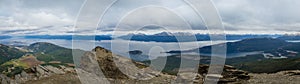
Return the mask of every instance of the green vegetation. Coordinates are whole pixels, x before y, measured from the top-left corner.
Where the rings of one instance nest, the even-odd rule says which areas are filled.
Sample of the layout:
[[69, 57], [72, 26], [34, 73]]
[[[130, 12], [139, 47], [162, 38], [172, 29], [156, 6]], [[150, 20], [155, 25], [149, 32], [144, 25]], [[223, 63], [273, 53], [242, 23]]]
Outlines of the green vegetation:
[[26, 68], [26, 65], [21, 64], [23, 65], [17, 65], [16, 67], [16, 63], [8, 62], [0, 66], [0, 72], [8, 76], [8, 77], [12, 77], [17, 74], [20, 74], [24, 69], [24, 65]]
[[0, 66], [0, 73], [2, 73], [8, 76], [9, 77], [11, 77], [22, 72], [22, 71], [30, 68], [34, 65], [39, 64], [41, 63], [37, 60], [36, 60], [34, 56], [30, 55], [27, 55], [20, 58], [16, 59], [9, 60], [11, 61], [6, 62], [1, 65]]
[[[31, 51], [32, 50], [33, 52], [24, 52], [20, 50], [9, 46], [3, 45], [0, 44], [0, 73], [4, 74], [10, 77], [12, 77], [17, 74], [21, 73], [22, 71], [34, 66], [42, 63], [41, 61], [47, 62], [46, 63], [41, 65], [50, 65], [55, 67], [59, 67], [59, 65], [63, 65], [68, 66], [67, 62], [68, 63], [73, 63], [72, 50], [67, 48], [62, 47], [49, 43], [35, 43], [31, 45], [26, 48], [30, 50]], [[57, 64], [53, 63], [48, 63], [50, 62], [54, 62], [54, 61], [58, 62], [62, 62]]]
[[4, 66], [9, 65], [13, 65], [15, 67], [21, 67], [26, 68], [30, 68], [30, 67], [27, 63], [21, 62], [21, 61], [17, 59], [13, 59], [13, 60], [7, 62], [2, 65]]
[[26, 53], [24, 52], [23, 52], [18, 49], [8, 46], [0, 44], [0, 65], [12, 59], [16, 59], [24, 55]]
[[[166, 62], [164, 69], [163, 68], [162, 72], [167, 73], [172, 75], [176, 75], [178, 72], [179, 67], [180, 69], [181, 61], [188, 62], [193, 62], [190, 60], [194, 60], [195, 59], [193, 58], [197, 56], [190, 55], [186, 55], [187, 58], [184, 58], [183, 56], [183, 58], [177, 55], [172, 55], [174, 56], [163, 57], [159, 57], [156, 59], [152, 60], [152, 62], [163, 62], [164, 59], [167, 59]], [[202, 57], [201, 55], [202, 58], [199, 63], [200, 64], [209, 64], [210, 57], [204, 56]], [[147, 65], [150, 65], [151, 61], [141, 61]], [[195, 67], [191, 65], [192, 66], [184, 66], [187, 67]], [[193, 64], [195, 63], [191, 63], [189, 64]]]
[[29, 49], [33, 50], [34, 56], [36, 56], [38, 60], [46, 62], [55, 61], [59, 61], [63, 63], [73, 63], [72, 50], [73, 49], [70, 49], [62, 47], [52, 44], [48, 43], [40, 42], [41, 43], [36, 43], [29, 46]]
[[23, 67], [14, 67], [11, 71], [11, 72], [5, 74], [9, 77], [12, 77], [16, 75], [21, 73], [24, 69]]
[[[176, 75], [178, 72], [178, 71], [174, 69], [178, 69], [180, 67], [181, 59], [179, 57], [173, 56], [169, 56], [167, 57], [158, 57], [157, 59], [151, 60], [154, 61], [159, 60], [167, 58], [166, 64], [163, 70], [161, 71], [172, 75]], [[143, 61], [143, 63], [147, 64], [145, 65], [150, 65], [151, 61]]]
[[244, 57], [240, 57], [230, 58], [226, 59], [226, 64], [231, 65], [236, 65], [247, 62], [253, 62], [265, 60], [267, 59], [261, 54], [257, 54], [255, 55], [248, 55]]
[[[286, 70], [300, 70], [300, 60], [299, 56], [293, 57], [294, 58], [282, 59], [268, 59], [263, 57], [263, 55], [259, 54], [255, 55], [251, 55], [243, 57], [230, 58], [226, 59], [226, 63], [227, 65], [231, 65], [239, 69], [247, 71], [254, 73], [273, 73]], [[165, 67], [163, 70], [163, 72], [174, 75], [178, 73], [178, 68], [180, 67], [181, 57], [177, 56], [168, 56], [167, 58], [167, 62]], [[209, 64], [210, 60], [211, 60], [210, 57], [202, 56], [201, 57], [200, 64]], [[142, 62], [148, 65], [150, 64], [150, 61], [144, 61]], [[160, 57], [156, 59], [153, 60], [165, 59], [163, 58], [165, 57]], [[183, 60], [188, 60], [190, 59], [183, 58]]]
[[300, 59], [298, 58], [293, 58], [289, 59], [271, 59], [260, 61], [246, 62], [238, 64], [234, 64], [232, 65], [240, 69], [255, 73], [273, 73], [286, 70], [299, 70], [300, 68]]

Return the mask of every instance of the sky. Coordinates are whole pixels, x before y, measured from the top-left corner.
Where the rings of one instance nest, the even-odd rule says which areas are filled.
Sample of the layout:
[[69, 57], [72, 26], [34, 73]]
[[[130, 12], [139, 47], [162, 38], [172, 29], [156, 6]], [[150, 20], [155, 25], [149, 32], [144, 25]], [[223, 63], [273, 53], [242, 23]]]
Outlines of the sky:
[[[94, 34], [95, 30], [97, 34], [110, 34], [115, 31], [119, 31], [123, 33], [134, 32], [140, 32], [148, 34], [162, 32], [160, 31], [179, 32], [208, 33], [204, 23], [203, 24], [202, 18], [198, 16], [192, 8], [181, 0], [172, 0], [171, 2], [167, 0], [145, 0], [137, 2], [137, 0], [122, 0], [118, 1], [109, 8], [103, 17], [97, 29], [93, 28], [81, 28], [83, 29], [75, 32], [74, 33], [73, 28], [76, 22], [78, 14], [85, 0], [0, 0], [0, 35], [43, 35], [47, 34], [52, 35], [63, 35], [76, 33], [85, 35]], [[225, 33], [230, 34], [286, 34], [284, 33], [292, 34], [300, 32], [300, 11], [296, 9], [300, 8], [300, 0], [212, 0], [215, 6], [218, 11], [225, 28]], [[96, 4], [94, 5], [101, 5], [102, 3]], [[92, 10], [98, 10], [96, 8]]]

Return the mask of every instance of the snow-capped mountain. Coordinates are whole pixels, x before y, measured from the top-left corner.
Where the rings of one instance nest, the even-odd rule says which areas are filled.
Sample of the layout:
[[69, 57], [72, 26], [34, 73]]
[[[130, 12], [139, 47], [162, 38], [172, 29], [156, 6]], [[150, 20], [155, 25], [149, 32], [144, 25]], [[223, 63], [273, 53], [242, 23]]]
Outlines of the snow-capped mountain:
[[160, 32], [162, 33], [152, 34], [155, 36], [193, 36], [194, 34], [187, 32], [177, 32], [173, 33], [169, 32]]

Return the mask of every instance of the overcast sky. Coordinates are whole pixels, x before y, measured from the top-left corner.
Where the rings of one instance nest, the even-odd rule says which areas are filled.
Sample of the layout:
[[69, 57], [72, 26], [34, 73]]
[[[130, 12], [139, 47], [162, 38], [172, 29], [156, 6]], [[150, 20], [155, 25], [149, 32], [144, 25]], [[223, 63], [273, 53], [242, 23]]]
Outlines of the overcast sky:
[[[146, 0], [140, 1], [138, 5], [132, 5], [137, 1], [133, 0], [121, 0], [115, 3], [107, 12], [104, 16], [102, 25], [98, 29], [98, 34], [108, 34], [114, 31], [120, 31], [129, 32], [138, 29], [139, 32], [150, 33], [163, 31], [165, 30], [174, 32], [181, 31], [200, 33], [207, 33], [206, 28], [203, 23], [201, 18], [193, 11], [191, 7], [187, 5], [181, 0], [172, 0], [172, 2], [165, 0]], [[28, 35], [43, 34], [60, 35], [76, 33], [85, 34], [89, 34], [96, 30], [86, 28], [81, 31], [73, 32], [73, 27], [80, 8], [85, 0], [0, 0], [0, 35]], [[225, 27], [225, 32], [231, 34], [273, 34], [296, 33], [300, 32], [300, 0], [212, 0], [218, 10]], [[140, 6], [145, 6], [141, 8], [135, 8]], [[190, 26], [191, 29], [187, 30]]]

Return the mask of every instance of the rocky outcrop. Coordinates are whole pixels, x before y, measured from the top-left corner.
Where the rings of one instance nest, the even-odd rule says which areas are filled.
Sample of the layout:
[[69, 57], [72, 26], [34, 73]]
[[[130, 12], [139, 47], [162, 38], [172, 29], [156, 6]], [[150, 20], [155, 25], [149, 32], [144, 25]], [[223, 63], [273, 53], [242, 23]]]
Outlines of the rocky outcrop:
[[10, 80], [10, 78], [2, 74], [0, 74], [0, 76], [1, 84], [9, 84]]
[[[93, 73], [97, 75], [92, 77], [100, 77], [104, 75], [106, 79], [112, 83], [146, 83], [146, 82], [150, 83], [154, 81], [161, 83], [171, 82], [171, 80], [174, 80], [175, 76], [164, 74], [154, 70], [148, 67], [142, 63], [136, 62], [124, 57], [113, 54], [112, 52], [101, 47], [96, 47], [92, 52], [88, 52], [84, 54], [84, 55], [81, 59], [80, 70], [85, 70], [80, 72], [84, 73], [81, 78], [88, 77], [90, 77], [86, 75], [89, 73]], [[86, 78], [88, 79], [84, 79], [84, 80], [88, 80], [92, 78]], [[102, 80], [101, 78], [99, 79], [94, 79], [97, 80]], [[102, 72], [103, 73], [98, 73], [98, 72]]]
[[296, 76], [300, 76], [300, 70], [292, 70], [288, 71], [284, 71], [283, 73], [288, 74], [286, 75]]
[[45, 66], [37, 65], [39, 66], [35, 66], [29, 69], [27, 69], [23, 71], [19, 74], [17, 74], [12, 77], [7, 77], [6, 75], [0, 74], [0, 79], [1, 83], [0, 84], [19, 84], [26, 83], [28, 81], [33, 81], [42, 79], [53, 76], [54, 75], [63, 75], [68, 73], [75, 74], [75, 69], [73, 68], [60, 65], [60, 67], [55, 67], [48, 65], [49, 66]]
[[287, 71], [283, 71], [275, 73], [268, 73], [270, 74], [266, 73], [250, 73], [251, 79], [248, 79], [250, 80], [243, 82], [246, 84], [299, 84], [300, 82], [300, 76], [298, 75], [300, 71], [300, 70], [291, 70]]
[[[250, 77], [246, 71], [239, 70], [233, 67], [234, 66], [225, 65], [223, 69], [223, 71], [221, 75], [220, 76], [216, 75], [212, 75], [210, 74], [209, 76], [213, 76], [219, 78], [219, 83], [223, 83], [238, 82], [248, 80], [250, 79]], [[208, 73], [207, 74], [209, 66], [210, 65], [200, 64], [198, 70], [198, 74], [199, 74], [196, 79], [198, 79], [201, 83], [204, 79], [204, 78], [208, 76]]]
[[[198, 74], [186, 72], [187, 73], [181, 73], [176, 76], [174, 75], [163, 74], [148, 67], [144, 64], [143, 63], [135, 62], [127, 58], [113, 54], [112, 52], [101, 47], [97, 47], [92, 51], [94, 52], [88, 52], [83, 56], [81, 60], [80, 69], [84, 70], [86, 74], [89, 73], [94, 73], [98, 75], [104, 75], [111, 83], [120, 82], [125, 83], [143, 83], [147, 82], [151, 83], [154, 81], [156, 81], [160, 83], [170, 83], [176, 81], [194, 81], [192, 82], [197, 83], [201, 84], [208, 75], [207, 74], [209, 66], [210, 65], [205, 65], [203, 64], [199, 65], [199, 67]], [[219, 76], [220, 78], [219, 83], [230, 83], [242, 81], [250, 79], [250, 77], [247, 72], [240, 70], [237, 69], [231, 66], [226, 65], [221, 76]], [[189, 77], [190, 76], [197, 76], [194, 80]], [[99, 71], [104, 73], [96, 73], [94, 72], [99, 72]], [[99, 80], [103, 80], [101, 79], [96, 79]], [[135, 68], [138, 67], [140, 68]], [[89, 76], [84, 76], [87, 77]], [[95, 77], [97, 76], [92, 76]]]

